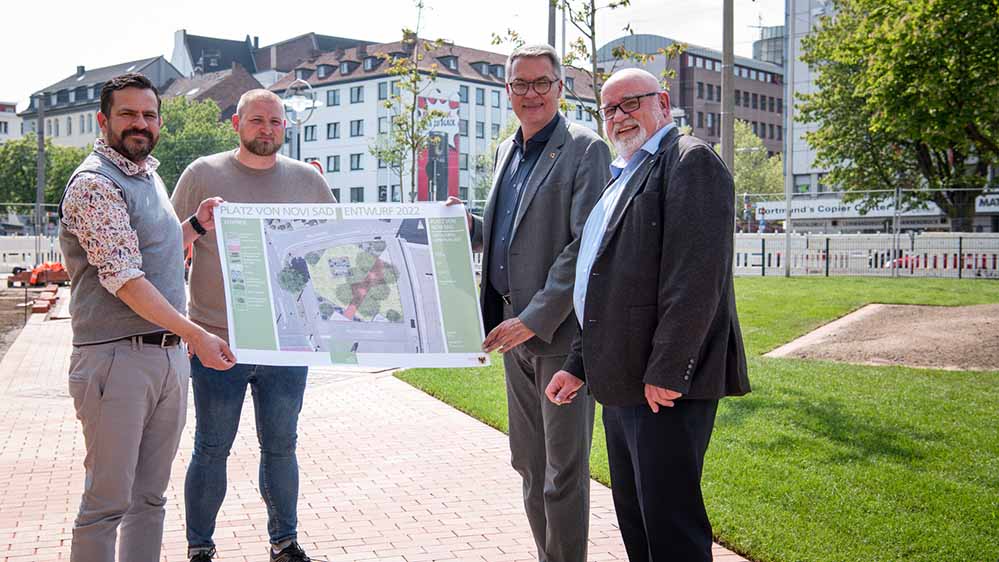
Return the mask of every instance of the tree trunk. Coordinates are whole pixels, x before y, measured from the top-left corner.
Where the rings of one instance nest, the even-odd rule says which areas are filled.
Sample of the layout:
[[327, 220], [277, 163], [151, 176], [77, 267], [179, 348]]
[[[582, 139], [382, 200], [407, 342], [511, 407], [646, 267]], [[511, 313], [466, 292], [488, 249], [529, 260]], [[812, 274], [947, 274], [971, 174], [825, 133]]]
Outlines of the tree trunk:
[[973, 232], [974, 228], [974, 220], [976, 213], [976, 199], [981, 193], [980, 189], [975, 191], [961, 191], [949, 192], [948, 197], [953, 204], [946, 210], [948, 215], [952, 232]]

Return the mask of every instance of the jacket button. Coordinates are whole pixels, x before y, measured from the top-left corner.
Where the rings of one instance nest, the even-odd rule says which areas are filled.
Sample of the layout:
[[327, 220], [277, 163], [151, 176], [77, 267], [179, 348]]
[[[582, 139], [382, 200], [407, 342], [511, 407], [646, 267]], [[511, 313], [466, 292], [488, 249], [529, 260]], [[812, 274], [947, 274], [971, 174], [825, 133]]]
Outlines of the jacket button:
[[689, 380], [689, 376], [684, 376], [684, 380]]

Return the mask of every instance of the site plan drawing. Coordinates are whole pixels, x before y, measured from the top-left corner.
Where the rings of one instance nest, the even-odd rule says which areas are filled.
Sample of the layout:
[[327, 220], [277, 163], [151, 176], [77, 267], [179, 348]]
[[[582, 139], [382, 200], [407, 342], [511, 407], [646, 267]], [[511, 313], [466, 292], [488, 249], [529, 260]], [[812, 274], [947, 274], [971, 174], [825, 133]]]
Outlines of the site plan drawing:
[[276, 365], [352, 365], [376, 367], [444, 367], [488, 365], [488, 356], [480, 348], [484, 337], [464, 207], [433, 203], [399, 204], [323, 204], [309, 205], [224, 203], [215, 210], [215, 222], [226, 293], [230, 344], [239, 362]]

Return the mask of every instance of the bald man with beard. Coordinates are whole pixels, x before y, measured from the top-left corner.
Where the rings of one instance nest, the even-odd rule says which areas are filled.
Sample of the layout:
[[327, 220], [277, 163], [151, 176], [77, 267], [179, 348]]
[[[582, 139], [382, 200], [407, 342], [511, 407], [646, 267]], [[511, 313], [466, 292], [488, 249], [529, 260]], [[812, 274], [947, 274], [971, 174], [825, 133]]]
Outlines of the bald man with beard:
[[[247, 386], [252, 389], [258, 439], [261, 451], [259, 485], [267, 510], [272, 562], [302, 562], [310, 560], [297, 542], [297, 509], [299, 474], [296, 452], [297, 425], [306, 385], [308, 367], [282, 367], [238, 363], [225, 373], [208, 367], [193, 356], [190, 363], [196, 415], [195, 444], [185, 483], [185, 494], [188, 552], [192, 562], [212, 561], [216, 551], [213, 537], [216, 519], [226, 493], [226, 460], [235, 439]], [[238, 203], [336, 203], [324, 178], [311, 166], [279, 155], [285, 128], [283, 104], [278, 96], [268, 90], [256, 89], [243, 94], [231, 122], [241, 141], [237, 149], [197, 159], [184, 171], [171, 200], [179, 217], [189, 216], [197, 201], [211, 196]], [[214, 232], [201, 232], [195, 243], [190, 278], [190, 320], [227, 341], [227, 316], [220, 258]]]
[[613, 497], [622, 536], [631, 562], [711, 561], [712, 533], [701, 493], [701, 474], [719, 399], [750, 392], [744, 349], [736, 311], [732, 273], [733, 252], [734, 186], [730, 172], [707, 143], [679, 132], [670, 115], [669, 97], [652, 75], [636, 68], [617, 72], [602, 86], [602, 111], [607, 135], [620, 155], [611, 165], [613, 179], [591, 212], [583, 229], [576, 266], [573, 305], [581, 329], [564, 364], [545, 391], [554, 404], [569, 404], [585, 382], [594, 399], [602, 404]]

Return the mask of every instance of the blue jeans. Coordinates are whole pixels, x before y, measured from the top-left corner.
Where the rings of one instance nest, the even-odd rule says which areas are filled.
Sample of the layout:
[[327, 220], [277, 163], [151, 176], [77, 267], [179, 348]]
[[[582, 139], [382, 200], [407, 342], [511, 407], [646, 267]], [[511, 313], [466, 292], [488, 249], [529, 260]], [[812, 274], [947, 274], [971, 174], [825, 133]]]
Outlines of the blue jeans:
[[228, 371], [217, 371], [203, 366], [196, 356], [191, 358], [191, 374], [196, 416], [195, 445], [185, 480], [186, 532], [189, 549], [198, 550], [212, 547], [217, 514], [223, 502], [227, 488], [226, 463], [237, 432], [247, 385], [251, 388], [260, 450], [259, 479], [260, 491], [268, 512], [268, 533], [272, 545], [297, 538], [297, 505], [299, 485], [299, 474], [296, 454], [297, 422], [302, 406], [308, 367], [280, 367], [238, 363]]

